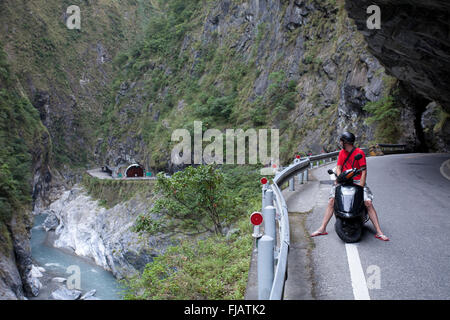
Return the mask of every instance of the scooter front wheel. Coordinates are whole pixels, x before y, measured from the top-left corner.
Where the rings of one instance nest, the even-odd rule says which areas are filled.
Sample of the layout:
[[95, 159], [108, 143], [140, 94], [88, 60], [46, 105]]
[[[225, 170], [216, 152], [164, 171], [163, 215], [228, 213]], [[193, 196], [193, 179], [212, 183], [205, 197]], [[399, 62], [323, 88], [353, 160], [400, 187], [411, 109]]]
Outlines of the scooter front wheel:
[[343, 219], [339, 217], [336, 217], [335, 230], [338, 235], [344, 242], [348, 243], [352, 243], [357, 242], [360, 240], [362, 232], [362, 228], [360, 219]]

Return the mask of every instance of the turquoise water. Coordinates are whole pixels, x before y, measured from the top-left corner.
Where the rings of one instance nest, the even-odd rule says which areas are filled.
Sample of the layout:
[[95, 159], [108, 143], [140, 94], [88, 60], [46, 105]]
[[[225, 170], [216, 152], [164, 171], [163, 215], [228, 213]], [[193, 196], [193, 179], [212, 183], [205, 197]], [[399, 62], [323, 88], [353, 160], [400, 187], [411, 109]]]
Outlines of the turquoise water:
[[74, 272], [66, 273], [67, 268], [74, 265], [80, 267], [80, 282], [82, 291], [96, 290], [95, 297], [104, 300], [116, 300], [121, 299], [122, 288], [112, 274], [87, 259], [76, 256], [59, 249], [49, 246], [45, 243], [47, 234], [41, 225], [44, 221], [47, 215], [37, 215], [34, 219], [34, 226], [32, 230], [31, 243], [32, 258], [49, 273], [54, 277], [59, 277], [68, 278]]

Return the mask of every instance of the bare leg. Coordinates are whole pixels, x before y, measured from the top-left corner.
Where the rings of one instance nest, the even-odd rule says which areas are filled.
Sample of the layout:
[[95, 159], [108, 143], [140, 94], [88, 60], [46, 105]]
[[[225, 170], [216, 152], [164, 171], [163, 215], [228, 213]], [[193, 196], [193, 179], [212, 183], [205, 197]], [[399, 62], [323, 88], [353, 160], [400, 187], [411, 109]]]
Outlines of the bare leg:
[[373, 224], [376, 230], [376, 235], [383, 235], [383, 233], [380, 227], [376, 211], [372, 203], [372, 201], [368, 200], [364, 202], [368, 210], [369, 217]]
[[319, 229], [314, 232], [313, 232], [312, 236], [322, 233], [326, 231], [327, 224], [328, 224], [333, 214], [334, 208], [334, 198], [330, 198], [326, 210], [322, 223]]

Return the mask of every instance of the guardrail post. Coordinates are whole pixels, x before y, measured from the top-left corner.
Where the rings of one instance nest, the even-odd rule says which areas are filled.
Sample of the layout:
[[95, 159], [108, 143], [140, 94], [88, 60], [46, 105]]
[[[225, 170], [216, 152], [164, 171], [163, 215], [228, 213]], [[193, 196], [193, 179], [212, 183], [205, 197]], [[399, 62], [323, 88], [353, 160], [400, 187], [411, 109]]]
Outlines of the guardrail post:
[[[267, 235], [273, 238], [274, 239], [276, 239], [276, 225], [275, 221], [276, 211], [275, 207], [271, 205], [264, 207], [262, 214], [263, 214], [264, 232]], [[273, 250], [275, 248], [272, 248], [272, 252]]]
[[307, 168], [304, 172], [304, 181], [307, 182], [308, 182], [308, 170]]
[[299, 184], [303, 184], [304, 183], [303, 180], [303, 172], [299, 173], [298, 176]]
[[266, 207], [265, 206], [266, 191], [268, 190], [267, 184], [263, 184], [262, 189], [262, 208]]
[[291, 178], [289, 181], [289, 191], [295, 191], [295, 183], [294, 178]]
[[273, 202], [274, 196], [273, 192], [270, 188], [265, 191], [264, 199], [263, 197], [262, 209], [268, 206], [273, 206]]
[[274, 242], [274, 238], [267, 235], [263, 235], [258, 241], [257, 273], [258, 281], [258, 300], [268, 300], [270, 296], [271, 289], [273, 284], [274, 276], [274, 256], [273, 252]]

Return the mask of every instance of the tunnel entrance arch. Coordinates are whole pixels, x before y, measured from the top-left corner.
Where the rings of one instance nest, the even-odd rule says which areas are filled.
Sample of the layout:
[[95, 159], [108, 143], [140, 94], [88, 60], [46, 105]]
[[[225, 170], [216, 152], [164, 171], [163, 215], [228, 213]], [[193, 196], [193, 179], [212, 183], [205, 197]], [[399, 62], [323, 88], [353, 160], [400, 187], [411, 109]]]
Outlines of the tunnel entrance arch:
[[144, 170], [142, 166], [138, 164], [133, 164], [129, 166], [128, 166], [125, 172], [126, 177], [143, 177], [144, 175]]

